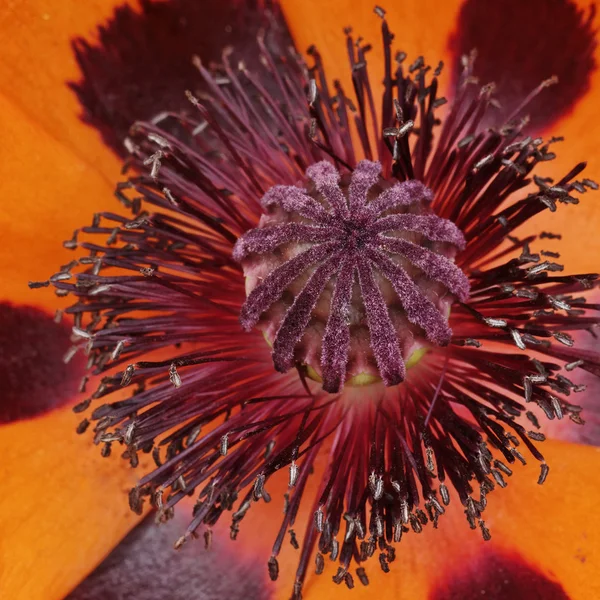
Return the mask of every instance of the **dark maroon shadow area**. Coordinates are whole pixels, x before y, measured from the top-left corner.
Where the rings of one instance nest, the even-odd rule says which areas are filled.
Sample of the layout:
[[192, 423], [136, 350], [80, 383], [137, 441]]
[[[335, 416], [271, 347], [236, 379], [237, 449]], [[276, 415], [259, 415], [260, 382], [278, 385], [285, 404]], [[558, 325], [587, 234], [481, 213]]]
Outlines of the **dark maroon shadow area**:
[[268, 0], [141, 0], [141, 13], [128, 6], [117, 7], [108, 22], [98, 25], [97, 39], [89, 40], [81, 38], [73, 40], [72, 45], [82, 73], [82, 79], [69, 83], [83, 107], [82, 120], [98, 129], [107, 145], [120, 155], [124, 155], [123, 140], [130, 126], [137, 120], [147, 120], [164, 111], [190, 111], [190, 105], [184, 94], [188, 88], [198, 94], [202, 84], [198, 71], [192, 64], [192, 57], [197, 54], [205, 64], [220, 60], [223, 49], [233, 45], [252, 70], [258, 62], [256, 40], [257, 33], [268, 24], [268, 12], [284, 23], [278, 9]]
[[[561, 117], [568, 113], [589, 89], [591, 74], [597, 66], [593, 55], [596, 45], [595, 8], [592, 4], [587, 12], [579, 9], [569, 0], [465, 0], [455, 30], [449, 41], [450, 50], [459, 58], [473, 49], [478, 50], [474, 71], [483, 85], [493, 81], [497, 86], [497, 96], [502, 106], [485, 125], [496, 126], [502, 124], [528, 93], [544, 80], [556, 74], [560, 83], [549, 88], [534, 100], [525, 112], [531, 117], [531, 130], [539, 130], [549, 127]], [[455, 82], [459, 79], [454, 72]]]
[[36, 308], [0, 303], [0, 423], [4, 423], [38, 416], [49, 410], [59, 407], [75, 397], [85, 366], [82, 354], [75, 356], [67, 366], [63, 360], [64, 355], [71, 346], [70, 338], [71, 328], [65, 324], [56, 323], [52, 316]]
[[569, 600], [569, 597], [559, 583], [550, 579], [528, 564], [520, 556], [486, 552], [486, 554], [474, 563], [458, 565], [446, 574], [445, 578], [439, 581], [434, 592], [430, 594], [429, 600]]
[[177, 551], [173, 549], [173, 544], [185, 530], [187, 522], [183, 511], [167, 524], [156, 525], [152, 514], [124, 538], [111, 554], [64, 600], [270, 600], [274, 588], [268, 579], [266, 565], [262, 562], [256, 562], [256, 556], [240, 556], [235, 544], [222, 534], [214, 534], [210, 549], [206, 550], [203, 535], [200, 539], [190, 541]]

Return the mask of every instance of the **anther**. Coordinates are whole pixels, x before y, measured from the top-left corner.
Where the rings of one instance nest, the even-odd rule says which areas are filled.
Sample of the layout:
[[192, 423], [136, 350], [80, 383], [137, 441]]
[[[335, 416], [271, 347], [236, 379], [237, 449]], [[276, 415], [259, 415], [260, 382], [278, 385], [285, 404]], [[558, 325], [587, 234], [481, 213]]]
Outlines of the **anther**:
[[171, 382], [175, 388], [179, 388], [182, 384], [182, 381], [180, 376], [177, 370], [176, 364], [174, 362], [170, 364], [169, 373], [169, 378]]
[[123, 387], [127, 386], [132, 380], [134, 373], [135, 369], [135, 365], [128, 365], [124, 371], [122, 377], [120, 384]]
[[271, 581], [277, 581], [279, 574], [279, 565], [276, 556], [271, 556], [268, 562], [268, 570]]
[[322, 508], [320, 506], [314, 514], [314, 523], [317, 531], [321, 533], [323, 532], [324, 518], [324, 514]]
[[369, 483], [372, 495], [374, 500], [378, 500], [382, 497], [383, 493], [383, 478], [375, 474], [375, 472], [372, 472], [369, 479]]
[[255, 500], [257, 500], [263, 497], [265, 491], [264, 487], [266, 476], [262, 473], [258, 474], [254, 484], [253, 491], [253, 496]]
[[486, 526], [484, 521], [480, 519], [479, 524], [484, 541], [490, 541], [492, 536], [489, 530]]
[[299, 468], [296, 463], [292, 461], [289, 468], [289, 479], [288, 486], [291, 490], [296, 484], [298, 478], [299, 472]]
[[540, 475], [537, 482], [539, 485], [543, 485], [549, 473], [549, 467], [544, 461], [541, 465], [541, 470]]
[[319, 552], [318, 551], [315, 557], [315, 571], [317, 575], [319, 575], [323, 573], [325, 565], [324, 559], [323, 555]]
[[228, 451], [228, 434], [224, 434], [221, 438], [220, 441], [220, 445], [219, 447], [221, 456], [226, 456]]
[[369, 580], [366, 572], [364, 567], [358, 567], [356, 570], [356, 574], [360, 581], [362, 585], [367, 586], [369, 585]]

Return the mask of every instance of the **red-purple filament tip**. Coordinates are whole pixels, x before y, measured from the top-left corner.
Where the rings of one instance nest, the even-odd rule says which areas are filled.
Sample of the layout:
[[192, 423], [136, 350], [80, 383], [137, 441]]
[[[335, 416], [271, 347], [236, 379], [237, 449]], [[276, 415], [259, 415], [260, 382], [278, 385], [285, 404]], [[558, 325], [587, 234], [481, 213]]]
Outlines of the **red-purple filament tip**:
[[[350, 369], [353, 374], [376, 371], [387, 386], [399, 384], [405, 378], [405, 359], [426, 342], [444, 346], [449, 343], [452, 333], [447, 320], [449, 306], [455, 298], [465, 301], [469, 294], [469, 280], [451, 259], [465, 244], [463, 234], [453, 223], [431, 213], [428, 207], [434, 195], [421, 182], [414, 180], [390, 184], [381, 177], [381, 163], [365, 160], [358, 163], [352, 174], [341, 175], [330, 162], [321, 161], [307, 168], [305, 185], [296, 186], [275, 186], [265, 194], [262, 203], [267, 212], [261, 219], [260, 226], [241, 236], [234, 249], [234, 258], [242, 263], [247, 277], [248, 296], [241, 312], [241, 323], [247, 331], [260, 323], [272, 339], [274, 366], [283, 373], [298, 363], [319, 363], [324, 390], [335, 393], [342, 387]], [[366, 331], [369, 350], [364, 352], [364, 335]]]

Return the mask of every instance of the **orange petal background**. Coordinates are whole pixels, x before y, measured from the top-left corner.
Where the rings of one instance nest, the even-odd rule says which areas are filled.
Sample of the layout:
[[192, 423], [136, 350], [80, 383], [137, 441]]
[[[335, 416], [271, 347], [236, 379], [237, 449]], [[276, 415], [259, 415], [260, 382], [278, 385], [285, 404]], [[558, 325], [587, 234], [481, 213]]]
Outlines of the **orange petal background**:
[[136, 483], [137, 473], [122, 466], [121, 461], [102, 459], [97, 449], [88, 439], [74, 435], [75, 416], [67, 409], [38, 418], [2, 426], [0, 430], [0, 479], [2, 486], [0, 497], [0, 597], [13, 600], [49, 600], [63, 598], [118, 542], [139, 519], [127, 506], [127, 492]]
[[80, 122], [81, 106], [65, 82], [79, 78], [80, 74], [69, 41], [77, 35], [93, 37], [96, 26], [110, 16], [115, 5], [123, 2], [103, 0], [87, 0], [83, 2], [58, 3], [41, 0], [14, 1], [0, 4], [0, 36], [3, 42], [0, 57], [0, 109], [2, 116], [2, 142], [0, 146], [0, 178], [2, 182], [3, 202], [0, 214], [0, 233], [5, 251], [0, 252], [0, 271], [2, 275], [2, 296], [11, 300], [36, 305], [55, 304], [50, 293], [31, 293], [26, 285], [28, 279], [46, 279], [59, 265], [73, 259], [61, 246], [61, 241], [70, 237], [73, 229], [89, 221], [93, 212], [109, 205], [121, 162], [105, 147], [96, 131]]

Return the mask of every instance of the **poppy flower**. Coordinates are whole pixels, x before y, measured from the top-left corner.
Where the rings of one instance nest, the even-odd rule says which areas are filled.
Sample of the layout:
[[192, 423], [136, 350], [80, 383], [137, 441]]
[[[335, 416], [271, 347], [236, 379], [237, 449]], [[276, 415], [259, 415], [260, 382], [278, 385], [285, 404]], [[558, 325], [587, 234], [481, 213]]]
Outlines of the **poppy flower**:
[[[583, 421], [576, 401], [587, 396], [576, 374], [597, 375], [598, 356], [574, 343], [595, 322], [593, 245], [581, 242], [560, 252], [581, 275], [565, 275], [554, 248], [558, 235], [543, 213], [571, 212], [580, 195], [598, 186], [583, 173], [584, 163], [563, 165], [555, 156], [556, 137], [545, 142], [537, 133], [560, 124], [568, 131], [586, 111], [585, 92], [593, 87], [595, 44], [590, 22], [568, 2], [554, 2], [545, 29], [572, 22], [577, 66], [566, 97], [541, 100], [554, 78], [545, 79], [534, 52], [509, 83], [532, 83], [522, 102], [475, 80], [490, 40], [479, 38], [480, 58], [466, 52], [445, 101], [439, 90], [443, 65], [391, 52], [394, 41], [384, 10], [370, 17], [382, 31], [383, 60], [349, 29], [339, 45], [348, 56], [341, 62], [314, 5], [288, 3], [284, 8], [297, 45], [314, 35], [306, 66], [277, 23], [258, 37], [257, 70], [244, 63], [246, 52], [226, 51], [218, 66], [194, 61], [204, 83], [199, 94], [189, 93], [190, 108], [155, 106], [156, 118], [140, 112], [126, 139], [128, 178], [117, 186], [120, 209], [107, 208], [97, 187], [67, 161], [76, 150], [89, 165], [93, 154], [79, 138], [66, 144], [64, 175], [85, 184], [87, 209], [99, 212], [65, 244], [81, 252], [44, 283], [72, 300], [65, 312], [74, 318], [71, 362], [83, 355], [100, 381], [74, 411], [88, 414], [77, 428], [81, 434], [91, 427], [105, 457], [117, 452], [143, 475], [76, 455], [84, 445], [61, 441], [67, 419], [60, 410], [32, 419], [43, 400], [17, 415], [29, 419], [3, 427], [11, 524], [16, 490], [24, 501], [19, 514], [40, 514], [9, 528], [11, 556], [5, 555], [10, 596], [61, 597], [132, 524], [115, 503], [130, 480], [129, 506], [139, 514], [151, 503], [159, 521], [178, 520], [186, 503], [192, 518], [176, 548], [202, 533], [208, 545], [216, 535], [237, 538], [238, 553], [264, 557], [273, 586], [263, 581], [253, 593], [251, 577], [227, 592], [315, 598], [378, 593], [386, 597], [463, 598], [481, 594], [565, 598], [593, 593], [597, 519], [594, 507], [596, 449], [544, 441], [540, 419]], [[414, 5], [413, 28], [401, 47], [460, 56], [479, 35], [483, 16], [472, 2], [427, 15]], [[32, 339], [5, 345], [40, 350], [39, 313], [9, 306], [6, 315]], [[70, 525], [80, 518], [59, 569], [48, 554], [55, 520]], [[77, 45], [87, 84], [103, 89], [94, 47]], [[41, 362], [59, 401], [72, 393], [58, 364]], [[122, 547], [126, 558], [157, 547], [143, 532]], [[40, 581], [23, 583], [20, 576], [33, 548]], [[341, 1], [327, 11], [328, 26], [350, 15]], [[209, 572], [234, 584], [240, 573], [220, 564]], [[537, 462], [539, 471], [513, 476], [516, 463]], [[23, 118], [13, 125], [22, 144], [32, 125]], [[125, 573], [112, 563], [104, 592]], [[59, 326], [47, 343], [66, 343]], [[89, 99], [89, 87], [75, 85], [81, 100]], [[487, 64], [502, 64], [493, 45]], [[359, 7], [353, 17], [370, 33]], [[15, 389], [26, 385], [18, 364]], [[108, 128], [102, 132], [105, 142], [119, 137]], [[114, 158], [99, 166], [109, 177]], [[30, 222], [16, 233], [35, 235]], [[116, 114], [99, 110], [97, 122]], [[459, 27], [449, 43], [450, 23]], [[22, 94], [29, 110], [36, 101]], [[49, 482], [41, 499], [40, 481]]]

